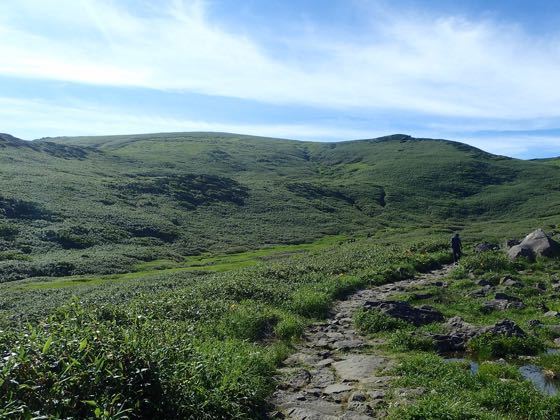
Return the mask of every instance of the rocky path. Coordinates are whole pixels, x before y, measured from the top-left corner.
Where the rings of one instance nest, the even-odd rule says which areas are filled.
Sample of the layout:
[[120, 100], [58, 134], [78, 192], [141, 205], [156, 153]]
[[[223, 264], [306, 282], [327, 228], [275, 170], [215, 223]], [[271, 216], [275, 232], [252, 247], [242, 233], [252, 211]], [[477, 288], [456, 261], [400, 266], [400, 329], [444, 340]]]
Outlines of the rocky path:
[[[448, 273], [451, 267], [447, 267], [409, 279], [356, 292], [334, 306], [331, 317], [323, 322], [312, 325], [306, 332], [295, 354], [286, 359], [280, 372], [279, 385], [270, 402], [276, 407], [271, 417], [303, 420], [326, 419], [367, 419], [384, 417], [386, 405], [384, 401], [391, 377], [387, 375], [388, 369], [393, 366], [394, 361], [376, 351], [376, 347], [381, 343], [362, 336], [355, 330], [352, 318], [355, 311], [363, 306], [365, 302], [373, 300], [387, 300], [394, 294], [410, 288], [438, 282]], [[414, 393], [414, 390], [399, 390], [405, 398], [407, 393]]]

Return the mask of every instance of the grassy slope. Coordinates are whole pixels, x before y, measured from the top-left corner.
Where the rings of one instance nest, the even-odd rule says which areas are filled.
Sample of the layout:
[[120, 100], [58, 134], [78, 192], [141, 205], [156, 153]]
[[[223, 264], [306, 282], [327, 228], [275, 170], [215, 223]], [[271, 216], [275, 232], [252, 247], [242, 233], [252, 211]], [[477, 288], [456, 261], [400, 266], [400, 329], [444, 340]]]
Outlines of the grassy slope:
[[[0, 416], [24, 416], [36, 411], [56, 417], [74, 416], [106, 418], [178, 415], [196, 418], [256, 417], [264, 411], [264, 400], [272, 388], [274, 367], [310, 319], [324, 316], [331, 301], [356, 288], [391, 281], [448, 260], [445, 241], [436, 244], [410, 245], [420, 239], [464, 225], [472, 236], [503, 238], [546, 220], [557, 223], [553, 214], [558, 202], [558, 170], [547, 164], [499, 158], [456, 143], [395, 137], [382, 140], [329, 144], [306, 143], [201, 133], [189, 134], [56, 140], [64, 147], [43, 143], [29, 147], [12, 141], [0, 153], [2, 167], [5, 172], [3, 209], [16, 208], [27, 216], [3, 221], [5, 268], [18, 269], [19, 264], [57, 270], [62, 260], [87, 270], [131, 272], [123, 275], [21, 280], [0, 286], [0, 349], [5, 356], [0, 361]], [[282, 242], [303, 241], [338, 232], [373, 233], [373, 239], [342, 243], [337, 237], [309, 245], [278, 246], [256, 251], [183, 258], [190, 252], [207, 249], [239, 250]], [[217, 188], [207, 193], [188, 180], [204, 204], [180, 201], [181, 186], [154, 182], [189, 173], [224, 176], [211, 180]], [[237, 183], [248, 188], [250, 194], [241, 205], [231, 201], [240, 191]], [[62, 244], [85, 239], [84, 249], [64, 249]], [[19, 319], [32, 319], [29, 326], [14, 323]], [[47, 316], [74, 296], [74, 302]], [[38, 204], [13, 202], [10, 197]]]
[[309, 242], [326, 235], [350, 233], [373, 234], [385, 230], [402, 233], [420, 226], [431, 232], [446, 232], [467, 226], [467, 235], [486, 236], [490, 230], [498, 237], [515, 233], [508, 224], [512, 220], [519, 222], [519, 232], [550, 219], [558, 212], [560, 169], [544, 163], [522, 161], [494, 156], [458, 143], [435, 140], [418, 140], [400, 135], [379, 139], [339, 143], [312, 143], [215, 133], [174, 133], [149, 135], [48, 139], [56, 142], [33, 142], [33, 149], [14, 140], [3, 140], [0, 161], [5, 176], [0, 181], [4, 207], [14, 206], [13, 198], [32, 208], [31, 215], [0, 221], [1, 245], [0, 277], [6, 280], [34, 275], [54, 275], [127, 272], [140, 261], [162, 258], [180, 260], [186, 255], [209, 251], [241, 251], [274, 244]]

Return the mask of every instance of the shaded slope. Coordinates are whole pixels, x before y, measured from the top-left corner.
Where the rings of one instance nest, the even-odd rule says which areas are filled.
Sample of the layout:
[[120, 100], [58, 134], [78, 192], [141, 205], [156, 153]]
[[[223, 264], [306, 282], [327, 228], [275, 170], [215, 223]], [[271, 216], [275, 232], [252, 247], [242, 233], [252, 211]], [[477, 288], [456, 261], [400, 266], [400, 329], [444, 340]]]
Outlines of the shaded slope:
[[514, 220], [547, 217], [558, 213], [560, 168], [540, 162], [529, 162], [495, 156], [459, 143], [397, 135], [376, 139], [336, 143], [317, 143], [263, 138], [223, 133], [170, 133], [148, 135], [65, 138], [26, 142], [7, 136], [1, 137], [0, 162], [2, 169], [0, 201], [0, 232], [5, 232], [0, 241], [0, 276], [4, 279], [33, 275], [56, 275], [70, 273], [127, 271], [137, 260], [181, 256], [208, 250], [225, 250], [260, 247], [269, 244], [308, 241], [328, 234], [376, 232], [380, 229], [426, 227], [441, 229], [482, 220]]

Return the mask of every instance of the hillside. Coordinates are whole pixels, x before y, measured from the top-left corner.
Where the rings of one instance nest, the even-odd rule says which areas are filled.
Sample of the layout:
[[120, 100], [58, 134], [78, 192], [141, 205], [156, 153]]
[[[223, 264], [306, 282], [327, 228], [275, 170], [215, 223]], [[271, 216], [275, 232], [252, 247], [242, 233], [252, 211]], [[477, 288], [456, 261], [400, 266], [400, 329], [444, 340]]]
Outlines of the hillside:
[[[0, 274], [3, 281], [31, 276], [57, 276], [71, 274], [126, 272], [137, 262], [161, 258], [179, 259], [206, 251], [236, 251], [275, 244], [308, 242], [332, 234], [376, 234], [382, 231], [404, 232], [420, 228], [433, 232], [445, 232], [466, 227], [466, 234], [477, 235], [480, 229], [494, 231], [497, 237], [517, 233], [536, 223], [542, 224], [558, 213], [560, 202], [560, 168], [541, 162], [522, 161], [493, 155], [460, 143], [396, 135], [376, 139], [333, 143], [317, 143], [264, 138], [222, 133], [169, 133], [125, 136], [57, 138], [25, 142], [7, 135], [0, 136], [1, 190], [2, 231]], [[516, 220], [516, 228], [506, 225], [511, 220]]]

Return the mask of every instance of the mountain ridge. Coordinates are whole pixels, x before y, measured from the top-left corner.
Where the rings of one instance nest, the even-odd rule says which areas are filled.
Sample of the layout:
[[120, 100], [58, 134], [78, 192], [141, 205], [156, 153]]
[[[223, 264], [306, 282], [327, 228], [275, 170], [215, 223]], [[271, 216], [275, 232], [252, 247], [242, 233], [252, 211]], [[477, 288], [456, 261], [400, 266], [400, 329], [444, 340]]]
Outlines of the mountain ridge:
[[560, 209], [560, 167], [546, 163], [521, 160], [494, 155], [461, 143], [446, 140], [418, 139], [403, 134], [363, 140], [329, 143], [292, 141], [224, 133], [170, 133], [155, 135], [64, 138], [29, 142], [4, 136], [2, 140], [15, 146], [1, 148], [0, 161], [5, 176], [0, 181], [0, 232], [6, 232], [0, 239], [0, 278], [12, 279], [35, 275], [48, 275], [119, 272], [144, 259], [177, 258], [208, 251], [257, 248], [274, 244], [309, 242], [327, 235], [369, 235], [388, 230], [405, 231], [417, 229], [445, 232], [460, 229], [474, 237], [480, 229], [491, 230], [501, 237], [508, 221], [515, 220], [519, 230], [550, 222]]

